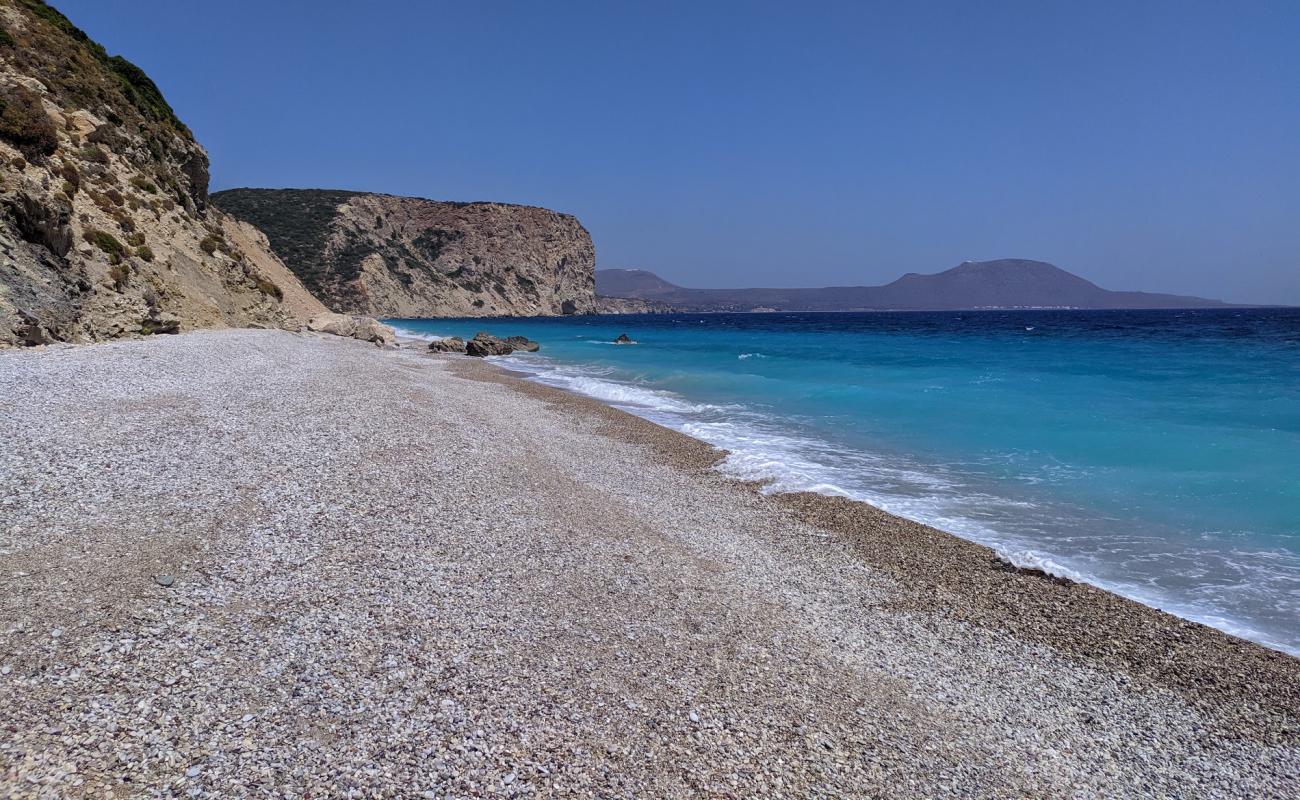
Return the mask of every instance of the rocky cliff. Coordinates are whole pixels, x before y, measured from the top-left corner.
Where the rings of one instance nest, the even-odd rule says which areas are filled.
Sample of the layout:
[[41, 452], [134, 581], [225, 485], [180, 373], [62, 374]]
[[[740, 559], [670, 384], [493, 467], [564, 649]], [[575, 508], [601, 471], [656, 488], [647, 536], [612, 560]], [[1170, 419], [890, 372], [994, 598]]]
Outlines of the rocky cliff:
[[297, 328], [307, 317], [325, 310], [270, 251], [262, 234], [213, 208], [208, 201], [208, 156], [147, 76], [121, 56], [111, 56], [54, 9], [37, 0], [0, 0], [0, 345], [92, 340], [210, 327], [259, 325]]
[[594, 248], [589, 234], [575, 217], [541, 208], [485, 202], [461, 203], [334, 190], [239, 189], [214, 193], [212, 200], [224, 210], [259, 227], [268, 235], [272, 248], [318, 298], [335, 311], [380, 316], [527, 316], [595, 313]]
[[603, 314], [644, 314], [673, 313], [678, 310], [667, 303], [661, 301], [622, 297], [608, 297], [598, 295], [596, 299], [597, 307], [596, 313]]

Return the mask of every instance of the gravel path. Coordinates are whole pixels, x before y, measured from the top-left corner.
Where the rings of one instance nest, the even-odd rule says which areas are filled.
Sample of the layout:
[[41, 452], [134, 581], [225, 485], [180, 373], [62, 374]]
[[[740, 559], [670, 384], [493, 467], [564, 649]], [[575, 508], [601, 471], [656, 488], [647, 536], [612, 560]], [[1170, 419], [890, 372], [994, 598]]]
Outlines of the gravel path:
[[667, 457], [641, 423], [625, 430], [538, 393], [460, 375], [456, 363], [346, 340], [266, 331], [224, 331], [0, 356], [0, 794], [17, 797], [119, 796], [454, 797], [476, 796], [1293, 797], [1300, 792], [1296, 715], [1260, 714], [1258, 731], [1225, 724], [1211, 704], [1088, 662], [1048, 643], [1010, 635], [916, 603], [904, 577], [865, 562], [849, 536], [814, 524], [777, 501]]

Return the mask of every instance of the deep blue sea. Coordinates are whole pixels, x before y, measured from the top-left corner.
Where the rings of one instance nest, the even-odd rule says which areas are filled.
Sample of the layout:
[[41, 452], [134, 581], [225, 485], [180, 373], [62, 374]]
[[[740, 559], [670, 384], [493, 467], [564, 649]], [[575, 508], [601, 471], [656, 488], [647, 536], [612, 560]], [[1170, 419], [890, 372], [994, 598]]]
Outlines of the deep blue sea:
[[[539, 382], [580, 392], [731, 451], [722, 469], [733, 476], [769, 480], [768, 491], [808, 490], [853, 497], [993, 547], [1010, 560], [1099, 585], [1158, 608], [1300, 655], [1300, 310], [1217, 310], [1213, 311], [1053, 311], [906, 313], [660, 315], [478, 320], [389, 320], [414, 335], [522, 334], [541, 342], [542, 352], [500, 359]], [[639, 341], [634, 347], [611, 344], [623, 332]]]

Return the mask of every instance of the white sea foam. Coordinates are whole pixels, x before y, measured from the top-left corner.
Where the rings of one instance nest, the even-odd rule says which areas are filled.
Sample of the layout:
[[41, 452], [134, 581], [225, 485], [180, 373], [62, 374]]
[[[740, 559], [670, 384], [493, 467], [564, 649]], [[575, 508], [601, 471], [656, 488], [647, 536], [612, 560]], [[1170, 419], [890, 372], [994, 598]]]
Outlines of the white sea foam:
[[765, 359], [769, 357], [764, 354], [755, 352], [757, 353], [741, 353], [736, 357], [740, 360], [747, 360], [753, 358]]
[[708, 410], [709, 406], [690, 403], [670, 392], [638, 386], [630, 383], [611, 380], [601, 376], [603, 371], [579, 367], [566, 367], [538, 359], [530, 359], [526, 362], [519, 362], [512, 356], [507, 358], [513, 367], [529, 374], [540, 383], [568, 390], [594, 398], [623, 409], [689, 415]]
[[[1095, 563], [1104, 570], [1115, 566], [1102, 558], [1083, 556], [1082, 561], [1043, 551], [1043, 524], [1070, 530], [1075, 527], [1070, 510], [1039, 508], [1034, 502], [977, 488], [955, 471], [939, 465], [917, 463], [900, 454], [878, 454], [841, 446], [810, 433], [801, 433], [800, 424], [739, 406], [694, 403], [675, 393], [621, 379], [612, 368], [590, 365], [565, 365], [537, 356], [505, 357], [510, 367], [527, 373], [538, 382], [592, 397], [709, 443], [729, 452], [717, 468], [729, 477], [762, 483], [763, 493], [810, 492], [864, 501], [893, 514], [915, 520], [993, 548], [998, 557], [1017, 567], [1039, 570], [1049, 575], [1092, 584], [1154, 607], [1299, 656], [1299, 650], [1219, 611], [1225, 604], [1210, 596], [1199, 601], [1177, 600], [1154, 584], [1101, 577], [1082, 563]], [[1068, 553], [1074, 548], [1068, 538], [1057, 541]]]
[[400, 326], [387, 323], [397, 336], [407, 338], [428, 341], [438, 341], [447, 337], [430, 334], [426, 332], [411, 330]]
[[999, 559], [1015, 567], [1023, 569], [1038, 570], [1052, 577], [1063, 578], [1077, 582], [1090, 582], [1081, 573], [1057, 562], [1049, 557], [1028, 549], [1012, 550], [1000, 546], [993, 548]]

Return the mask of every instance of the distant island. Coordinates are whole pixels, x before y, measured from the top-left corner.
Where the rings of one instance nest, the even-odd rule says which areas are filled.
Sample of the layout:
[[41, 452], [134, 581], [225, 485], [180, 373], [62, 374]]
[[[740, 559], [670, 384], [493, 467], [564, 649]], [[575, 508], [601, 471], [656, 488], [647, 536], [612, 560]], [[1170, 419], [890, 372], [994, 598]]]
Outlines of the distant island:
[[815, 288], [772, 288], [696, 289], [677, 286], [648, 271], [636, 269], [604, 269], [596, 271], [596, 290], [602, 312], [647, 313], [674, 311], [829, 311], [1011, 309], [1138, 309], [1217, 308], [1231, 305], [1218, 300], [1172, 294], [1108, 290], [1047, 262], [1022, 259], [1001, 259], [981, 262], [969, 261], [937, 274], [909, 273], [883, 286], [850, 286]]

